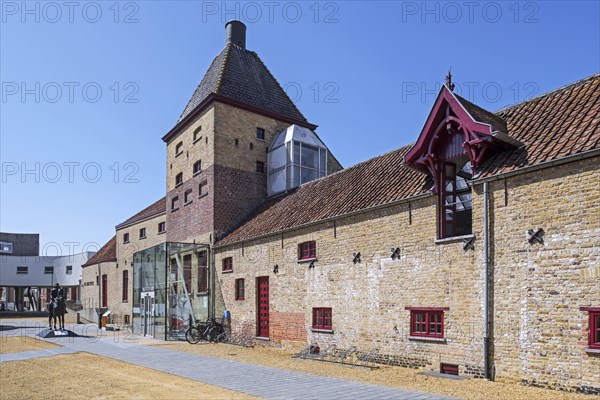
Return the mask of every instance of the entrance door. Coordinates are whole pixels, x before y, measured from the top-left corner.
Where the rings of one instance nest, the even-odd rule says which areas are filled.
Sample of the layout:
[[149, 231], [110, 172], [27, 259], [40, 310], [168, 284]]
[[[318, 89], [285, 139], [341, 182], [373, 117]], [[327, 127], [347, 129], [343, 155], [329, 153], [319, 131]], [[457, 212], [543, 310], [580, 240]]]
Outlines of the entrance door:
[[267, 277], [257, 277], [258, 295], [257, 299], [258, 313], [258, 336], [260, 337], [269, 338], [269, 278]]
[[107, 275], [102, 275], [102, 307], [106, 308], [107, 306], [108, 308], [107, 293]]
[[142, 292], [141, 294], [142, 332], [143, 336], [149, 336], [154, 337], [154, 292]]

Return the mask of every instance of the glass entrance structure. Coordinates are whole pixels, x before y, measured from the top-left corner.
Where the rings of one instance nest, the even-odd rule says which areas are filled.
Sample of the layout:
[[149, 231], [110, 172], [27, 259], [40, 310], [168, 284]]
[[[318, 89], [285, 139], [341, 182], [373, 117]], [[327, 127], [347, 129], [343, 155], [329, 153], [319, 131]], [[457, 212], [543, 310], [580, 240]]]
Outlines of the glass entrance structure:
[[185, 338], [185, 331], [198, 320], [204, 321], [223, 312], [222, 296], [214, 296], [221, 291], [215, 285], [214, 265], [208, 245], [202, 244], [179, 243], [167, 242], [135, 253], [133, 259], [133, 333], [169, 340], [181, 340]]

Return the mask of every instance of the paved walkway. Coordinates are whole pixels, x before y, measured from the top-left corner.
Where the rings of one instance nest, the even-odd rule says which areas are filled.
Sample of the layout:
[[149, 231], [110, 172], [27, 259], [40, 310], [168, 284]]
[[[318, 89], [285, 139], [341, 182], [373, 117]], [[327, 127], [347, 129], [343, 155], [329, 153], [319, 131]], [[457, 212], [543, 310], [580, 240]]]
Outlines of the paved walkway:
[[[117, 341], [110, 331], [107, 336], [99, 338], [68, 338], [52, 339], [51, 342], [65, 346], [61, 349], [50, 349], [20, 353], [0, 356], [0, 362], [66, 353], [86, 352], [123, 361], [220, 387], [253, 395], [267, 399], [381, 399], [403, 399], [407, 400], [438, 399], [452, 399], [447, 397], [420, 392], [410, 391], [367, 384], [334, 378], [322, 377], [270, 367], [262, 366], [186, 353], [133, 342], [128, 343], [123, 340], [123, 335]], [[81, 334], [83, 326], [72, 326], [71, 328]], [[32, 328], [28, 328], [26, 333], [31, 335]], [[14, 358], [20, 355], [25, 358]]]

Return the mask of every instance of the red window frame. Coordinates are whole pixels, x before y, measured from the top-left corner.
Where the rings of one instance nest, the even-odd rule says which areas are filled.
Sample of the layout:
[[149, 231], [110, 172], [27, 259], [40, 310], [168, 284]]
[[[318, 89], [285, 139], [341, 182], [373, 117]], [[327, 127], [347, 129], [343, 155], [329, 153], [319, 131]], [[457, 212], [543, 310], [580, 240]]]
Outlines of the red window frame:
[[332, 330], [332, 308], [324, 307], [317, 307], [313, 309], [313, 321], [312, 325], [313, 329]]
[[444, 312], [448, 308], [419, 308], [407, 307], [406, 309], [410, 310], [410, 335], [412, 336], [436, 338], [444, 338]]
[[588, 312], [588, 345], [590, 349], [600, 349], [600, 307], [592, 307], [587, 306], [583, 307], [580, 307], [580, 311], [584, 311]]
[[315, 259], [316, 257], [316, 241], [308, 241], [300, 244], [299, 243], [298, 250], [298, 256], [299, 260], [306, 260]]
[[233, 270], [233, 261], [232, 257], [227, 257], [222, 260], [222, 271], [225, 272], [232, 272]]
[[235, 300], [244, 300], [245, 298], [245, 282], [243, 278], [241, 278], [235, 280]]

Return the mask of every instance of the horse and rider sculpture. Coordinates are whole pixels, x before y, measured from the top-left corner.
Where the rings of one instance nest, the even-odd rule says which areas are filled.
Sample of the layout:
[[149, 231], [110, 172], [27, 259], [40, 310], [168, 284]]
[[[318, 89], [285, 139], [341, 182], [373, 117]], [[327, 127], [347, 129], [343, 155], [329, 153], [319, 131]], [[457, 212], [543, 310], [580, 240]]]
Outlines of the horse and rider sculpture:
[[65, 313], [67, 313], [65, 300], [64, 299], [64, 291], [57, 282], [51, 293], [51, 299], [49, 303], [47, 303], [47, 310], [49, 314], [49, 326], [51, 330], [53, 326], [51, 321], [54, 320], [54, 327], [53, 329], [57, 330], [57, 318], [58, 320], [58, 325], [60, 330], [64, 330], [64, 317]]

